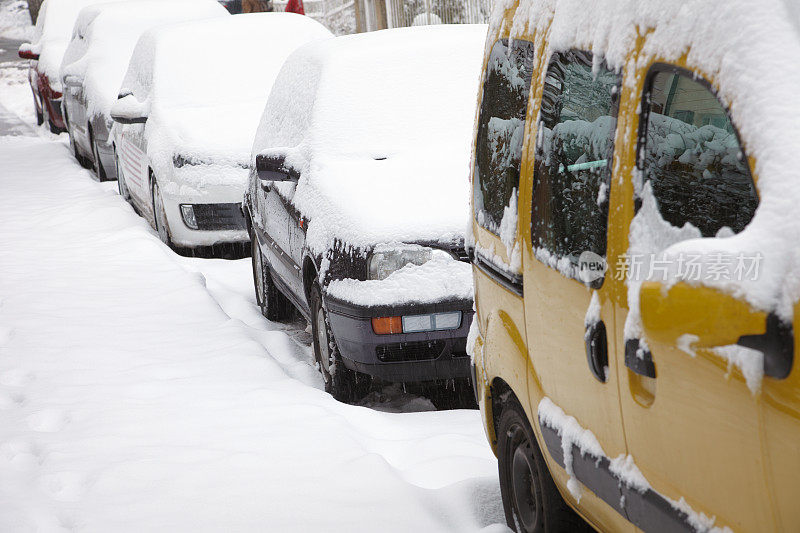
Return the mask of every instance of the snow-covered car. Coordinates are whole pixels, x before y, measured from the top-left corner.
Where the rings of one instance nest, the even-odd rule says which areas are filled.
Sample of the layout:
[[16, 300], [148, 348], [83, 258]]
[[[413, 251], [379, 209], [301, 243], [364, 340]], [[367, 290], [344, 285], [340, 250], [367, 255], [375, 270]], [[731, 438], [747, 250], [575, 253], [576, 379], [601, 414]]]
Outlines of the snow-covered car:
[[74, 27], [72, 37], [61, 64], [60, 75], [64, 89], [62, 107], [73, 153], [81, 163], [92, 167], [100, 180], [116, 179], [113, 151], [108, 141], [112, 122], [110, 114], [111, 107], [116, 100], [135, 45], [143, 32], [158, 25], [230, 15], [216, 0], [132, 0], [127, 2], [97, 4], [84, 8], [80, 13]]
[[61, 108], [63, 90], [59, 74], [59, 70], [73, 30], [73, 26], [81, 10], [85, 7], [98, 3], [98, 0], [45, 0], [40, 9], [34, 32], [32, 42], [22, 44], [19, 49], [19, 57], [30, 60], [29, 79], [33, 95], [38, 124], [47, 123], [52, 133], [59, 133], [66, 130]]
[[287, 60], [271, 92], [254, 144], [245, 209], [250, 228], [256, 297], [264, 315], [271, 320], [283, 319], [294, 305], [312, 326], [315, 354], [328, 390], [335, 398], [350, 402], [365, 393], [373, 377], [392, 382], [468, 381], [469, 361], [464, 347], [472, 315], [472, 273], [464, 251], [465, 219], [468, 212], [470, 142], [486, 26], [456, 25], [389, 30], [343, 37], [301, 48]]
[[247, 185], [250, 151], [261, 114], [273, 83], [286, 57], [303, 44], [332, 37], [331, 33], [316, 21], [299, 15], [280, 13], [261, 13], [218, 18], [155, 28], [144, 33], [136, 46], [117, 101], [112, 108], [112, 119], [117, 122], [112, 132], [120, 191], [157, 230], [161, 239], [171, 246], [191, 248], [247, 241], [248, 235], [241, 209], [242, 198]]

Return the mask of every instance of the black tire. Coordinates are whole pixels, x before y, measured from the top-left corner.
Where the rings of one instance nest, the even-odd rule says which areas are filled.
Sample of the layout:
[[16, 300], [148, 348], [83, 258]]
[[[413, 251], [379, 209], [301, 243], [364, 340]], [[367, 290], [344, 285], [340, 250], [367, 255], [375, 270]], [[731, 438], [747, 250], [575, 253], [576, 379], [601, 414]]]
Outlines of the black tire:
[[100, 158], [98, 147], [91, 127], [87, 125], [92, 152], [92, 169], [100, 182], [108, 181], [108, 179]]
[[164, 209], [162, 195], [161, 197], [159, 186], [154, 176], [151, 175], [151, 186], [152, 200], [153, 216], [155, 227], [161, 241], [169, 247], [175, 249], [174, 245], [171, 239], [168, 223]]
[[50, 132], [57, 135], [61, 133], [60, 129], [55, 125], [50, 116], [46, 103], [43, 103], [43, 114], [44, 112], [43, 122], [47, 124]]
[[502, 499], [507, 523], [510, 528], [518, 533], [531, 533], [592, 532], [592, 528], [587, 524], [569, 507], [561, 496], [550, 474], [527, 418], [521, 406], [515, 400], [509, 400], [503, 407], [497, 429], [498, 445], [498, 462]]
[[371, 383], [371, 377], [361, 373], [348, 369], [343, 362], [331, 330], [329, 320], [323, 305], [321, 289], [315, 281], [310, 292], [311, 319], [314, 355], [325, 382], [325, 390], [329, 393], [338, 401], [346, 403], [354, 403], [361, 399], [368, 393]]
[[263, 316], [270, 321], [282, 321], [288, 319], [292, 313], [292, 308], [290, 303], [287, 299], [277, 288], [272, 280], [271, 273], [259, 246], [255, 232], [251, 229], [251, 261], [253, 272], [255, 294], [257, 303]]
[[44, 116], [43, 112], [38, 109], [36, 109], [36, 104], [35, 107], [36, 111], [37, 125], [39, 126], [43, 125], [44, 121]]

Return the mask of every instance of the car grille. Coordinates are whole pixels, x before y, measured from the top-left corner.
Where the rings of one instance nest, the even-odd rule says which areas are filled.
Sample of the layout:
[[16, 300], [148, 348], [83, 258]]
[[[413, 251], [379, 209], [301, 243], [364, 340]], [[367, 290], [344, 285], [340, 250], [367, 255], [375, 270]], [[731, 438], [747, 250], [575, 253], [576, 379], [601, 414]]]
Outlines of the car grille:
[[450, 251], [457, 256], [460, 261], [466, 262], [470, 262], [470, 259], [469, 255], [464, 247], [453, 247]]
[[246, 226], [245, 219], [242, 212], [240, 203], [226, 203], [224, 204], [194, 204], [193, 207], [199, 230], [213, 231], [230, 230], [245, 230]]
[[383, 362], [392, 362], [413, 361], [430, 360], [438, 358], [442, 353], [445, 347], [445, 341], [432, 341], [410, 342], [382, 345], [378, 346], [376, 349], [378, 359]]

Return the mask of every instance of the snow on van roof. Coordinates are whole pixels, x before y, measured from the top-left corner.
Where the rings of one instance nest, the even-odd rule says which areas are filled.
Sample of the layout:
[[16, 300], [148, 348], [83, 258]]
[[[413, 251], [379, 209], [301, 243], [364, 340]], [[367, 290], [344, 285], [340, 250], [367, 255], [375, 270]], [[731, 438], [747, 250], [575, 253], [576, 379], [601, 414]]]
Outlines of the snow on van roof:
[[[800, 149], [800, 109], [796, 96], [800, 81], [800, 27], [797, 4], [787, 0], [762, 0], [755, 5], [751, 0], [656, 0], [645, 2], [637, 0], [599, 0], [592, 2], [577, 0], [524, 0], [517, 5], [514, 0], [499, 0], [495, 5], [490, 32], [493, 36], [505, 24], [504, 13], [511, 9], [513, 14], [510, 30], [512, 37], [524, 37], [532, 34], [534, 29], [548, 34], [548, 52], [581, 47], [603, 56], [613, 68], [625, 68], [625, 86], [634, 87], [635, 64], [628, 64], [628, 55], [640, 35], [646, 39], [642, 51], [645, 57], [673, 61], [685, 55], [688, 66], [696, 72], [712, 79], [722, 102], [728, 106], [747, 154], [755, 159], [755, 174], [761, 202], [750, 225], [738, 235], [722, 238], [692, 239], [674, 243], [663, 253], [674, 260], [679, 254], [700, 253], [706, 258], [718, 253], [762, 253], [763, 259], [757, 280], [703, 280], [703, 284], [716, 287], [745, 299], [756, 308], [777, 312], [784, 319], [791, 318], [793, 304], [800, 299], [800, 219], [795, 212], [800, 199], [800, 171], [793, 155]], [[629, 293], [629, 304], [634, 313], [638, 305], [638, 293]]]
[[176, 22], [230, 15], [216, 0], [131, 0], [122, 2], [97, 4], [84, 8], [80, 13], [75, 25], [73, 35], [64, 57], [61, 68], [61, 76], [74, 75], [83, 79], [89, 117], [101, 114], [108, 116], [112, 105], [116, 99], [135, 46], [141, 34], [152, 27]]
[[463, 240], [469, 203], [469, 160], [482, 53], [487, 26], [451, 25], [388, 30], [344, 37], [300, 49], [287, 60], [270, 95], [254, 144], [252, 165], [257, 154], [286, 155], [287, 163], [303, 173], [292, 201], [308, 220], [307, 244], [319, 254], [338, 240], [359, 247], [395, 242], [450, 242]]
[[175, 145], [183, 157], [200, 160], [219, 159], [246, 165], [259, 119], [273, 83], [286, 57], [298, 47], [311, 41], [331, 38], [332, 34], [322, 25], [311, 18], [291, 13], [258, 13], [232, 16], [164, 26], [145, 32], [136, 45], [121, 91], [131, 91], [138, 100], [149, 105], [150, 111], [147, 129], [159, 127], [168, 138], [151, 137], [148, 150], [155, 165], [171, 165]]

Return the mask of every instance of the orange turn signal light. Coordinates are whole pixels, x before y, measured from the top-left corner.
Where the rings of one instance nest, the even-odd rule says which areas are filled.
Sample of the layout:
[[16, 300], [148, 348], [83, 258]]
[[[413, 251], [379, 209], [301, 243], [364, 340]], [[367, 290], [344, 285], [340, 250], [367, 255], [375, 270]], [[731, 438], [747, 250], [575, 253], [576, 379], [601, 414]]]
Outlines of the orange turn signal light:
[[379, 335], [398, 334], [403, 332], [402, 320], [400, 316], [394, 317], [386, 317], [372, 318], [372, 326], [375, 333]]

